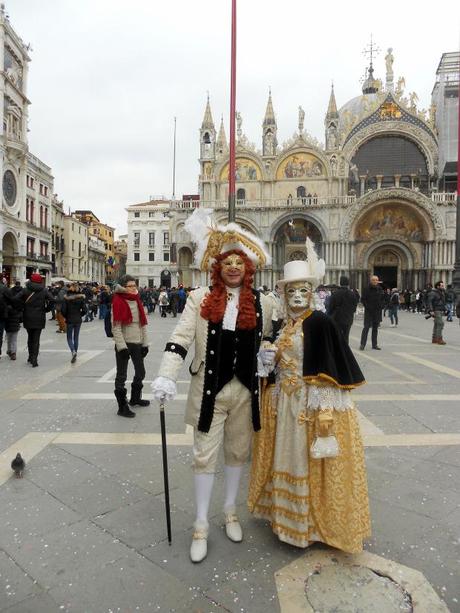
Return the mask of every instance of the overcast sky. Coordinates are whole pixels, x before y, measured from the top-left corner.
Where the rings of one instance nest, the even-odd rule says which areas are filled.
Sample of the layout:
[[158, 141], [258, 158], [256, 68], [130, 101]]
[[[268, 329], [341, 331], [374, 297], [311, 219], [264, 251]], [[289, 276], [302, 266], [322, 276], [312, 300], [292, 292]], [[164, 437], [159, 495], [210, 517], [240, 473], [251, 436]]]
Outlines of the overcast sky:
[[[126, 231], [126, 206], [148, 200], [150, 195], [172, 196], [173, 117], [177, 115], [177, 165], [176, 194], [197, 193], [199, 133], [208, 90], [217, 130], [222, 112], [228, 137], [230, 23], [230, 0], [10, 0], [5, 3], [12, 25], [23, 40], [32, 45], [28, 95], [31, 101], [29, 142], [30, 150], [53, 168], [56, 191], [70, 209], [92, 209], [102, 220]], [[383, 2], [379, 0], [327, 1], [311, 3], [306, 0], [238, 0], [238, 59], [237, 108], [243, 116], [243, 130], [249, 139], [261, 147], [261, 125], [271, 85], [280, 144], [296, 131], [298, 106], [305, 108], [305, 130], [324, 142], [323, 123], [333, 79], [338, 106], [360, 93], [360, 81], [367, 63], [362, 53], [372, 34], [381, 51], [375, 62], [375, 75], [384, 80], [384, 57], [388, 47], [393, 47], [395, 80], [400, 74], [405, 77], [407, 90], [418, 92], [420, 106], [427, 109], [441, 53], [459, 49], [460, 2], [456, 0]]]

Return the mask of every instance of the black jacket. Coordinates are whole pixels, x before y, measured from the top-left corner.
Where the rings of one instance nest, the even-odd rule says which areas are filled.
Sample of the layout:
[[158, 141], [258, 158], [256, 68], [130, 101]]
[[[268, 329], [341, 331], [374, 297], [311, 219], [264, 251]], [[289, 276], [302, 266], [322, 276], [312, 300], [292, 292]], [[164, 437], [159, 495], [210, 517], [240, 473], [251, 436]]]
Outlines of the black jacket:
[[16, 299], [23, 309], [23, 320], [24, 328], [29, 329], [44, 329], [46, 324], [46, 315], [48, 304], [53, 303], [53, 296], [43, 285], [34, 282], [28, 281], [25, 288], [16, 295]]
[[440, 311], [444, 312], [445, 310], [446, 298], [444, 290], [434, 288], [429, 294], [428, 297], [427, 310], [431, 312], [432, 311]]
[[356, 310], [358, 299], [357, 295], [347, 287], [341, 286], [332, 293], [328, 304], [327, 313], [338, 325], [352, 325], [354, 314]]
[[382, 289], [379, 285], [375, 286], [369, 285], [367, 288], [363, 289], [361, 301], [365, 308], [365, 315], [377, 321], [381, 321], [384, 294]]
[[78, 324], [82, 322], [82, 317], [86, 312], [85, 299], [85, 295], [81, 293], [76, 293], [68, 291], [61, 306], [61, 313], [68, 324]]
[[8, 313], [8, 306], [10, 303], [10, 299], [11, 293], [7, 286], [0, 282], [0, 320], [6, 320]]

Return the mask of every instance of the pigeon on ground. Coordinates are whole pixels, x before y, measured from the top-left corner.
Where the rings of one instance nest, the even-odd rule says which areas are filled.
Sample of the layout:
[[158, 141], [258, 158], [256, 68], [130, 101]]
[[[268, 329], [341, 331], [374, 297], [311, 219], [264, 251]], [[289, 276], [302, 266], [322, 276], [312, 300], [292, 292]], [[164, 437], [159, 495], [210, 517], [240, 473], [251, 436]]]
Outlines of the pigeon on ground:
[[16, 457], [15, 457], [11, 463], [11, 467], [14, 472], [15, 472], [15, 476], [18, 478], [22, 478], [25, 467], [25, 462], [20, 453], [17, 453]]

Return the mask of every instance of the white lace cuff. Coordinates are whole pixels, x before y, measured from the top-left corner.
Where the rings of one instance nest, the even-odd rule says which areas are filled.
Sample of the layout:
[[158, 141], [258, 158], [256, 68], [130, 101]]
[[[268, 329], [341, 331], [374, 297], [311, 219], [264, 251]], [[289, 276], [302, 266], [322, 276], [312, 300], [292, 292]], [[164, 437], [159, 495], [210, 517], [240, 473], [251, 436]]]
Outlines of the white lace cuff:
[[352, 409], [354, 405], [350, 392], [334, 386], [319, 386], [312, 385], [308, 386], [307, 409], [316, 410], [332, 409], [342, 411]]

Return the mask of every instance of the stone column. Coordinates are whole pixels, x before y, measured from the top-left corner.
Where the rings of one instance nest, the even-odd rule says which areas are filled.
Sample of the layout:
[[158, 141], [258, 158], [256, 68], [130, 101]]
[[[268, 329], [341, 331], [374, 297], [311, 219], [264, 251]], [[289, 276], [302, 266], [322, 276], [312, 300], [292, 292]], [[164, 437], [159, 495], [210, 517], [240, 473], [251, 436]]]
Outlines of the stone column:
[[394, 175], [394, 185], [397, 189], [398, 188], [400, 187], [400, 183], [401, 175], [397, 174], [399, 175]]
[[366, 175], [361, 175], [359, 176], [360, 180], [360, 196], [364, 196], [365, 186]]
[[376, 175], [377, 185], [377, 189], [381, 189], [383, 179], [383, 175]]

